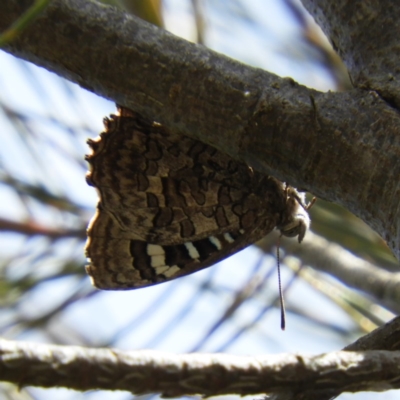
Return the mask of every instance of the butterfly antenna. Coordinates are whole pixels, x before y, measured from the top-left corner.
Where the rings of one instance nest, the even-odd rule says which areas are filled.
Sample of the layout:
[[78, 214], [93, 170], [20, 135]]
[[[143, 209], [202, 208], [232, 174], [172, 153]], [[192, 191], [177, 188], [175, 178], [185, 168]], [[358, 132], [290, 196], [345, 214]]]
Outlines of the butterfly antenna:
[[281, 318], [281, 328], [284, 332], [286, 325], [286, 317], [284, 299], [283, 295], [281, 278], [280, 265], [280, 238], [281, 236], [278, 237], [277, 248], [277, 266], [278, 278], [279, 296], [280, 300]]

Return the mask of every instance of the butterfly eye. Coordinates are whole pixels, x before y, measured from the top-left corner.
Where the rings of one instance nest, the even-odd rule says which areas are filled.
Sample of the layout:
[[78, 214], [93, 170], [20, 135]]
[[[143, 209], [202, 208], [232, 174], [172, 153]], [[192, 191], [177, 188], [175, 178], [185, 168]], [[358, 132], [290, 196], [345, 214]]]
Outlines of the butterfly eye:
[[281, 228], [280, 229], [282, 235], [289, 237], [294, 237], [298, 236], [298, 240], [300, 244], [301, 243], [309, 226], [309, 220], [304, 218], [303, 217], [302, 215], [298, 215], [296, 219], [289, 224]]
[[287, 230], [283, 230], [282, 233], [285, 236], [290, 237], [294, 237], [298, 235], [298, 233], [299, 227], [297, 226]]
[[297, 218], [295, 218], [280, 228], [282, 235], [289, 237], [293, 237], [297, 235], [298, 235], [299, 231], [300, 224], [302, 223], [302, 220]]

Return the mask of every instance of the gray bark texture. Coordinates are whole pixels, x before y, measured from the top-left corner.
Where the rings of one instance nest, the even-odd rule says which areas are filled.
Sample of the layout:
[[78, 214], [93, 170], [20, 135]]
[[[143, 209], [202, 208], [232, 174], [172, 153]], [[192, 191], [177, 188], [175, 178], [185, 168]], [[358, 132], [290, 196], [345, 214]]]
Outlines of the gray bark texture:
[[19, 386], [64, 387], [82, 391], [98, 389], [130, 391], [135, 394], [162, 393], [166, 397], [201, 394], [205, 396], [229, 394], [244, 394], [275, 393], [269, 398], [278, 400], [301, 399], [328, 399], [342, 392], [379, 391], [400, 388], [400, 347], [398, 338], [400, 333], [400, 316], [392, 321], [361, 338], [341, 351], [316, 356], [284, 354], [254, 357], [244, 357], [219, 354], [199, 354], [177, 355], [152, 351], [122, 351], [115, 349], [93, 349], [74, 346], [61, 346], [0, 340], [0, 380], [14, 383]]
[[[53, 0], [43, 14], [18, 38], [4, 50], [44, 67], [90, 90], [162, 123], [168, 128], [203, 141], [262, 172], [272, 175], [295, 186], [306, 189], [321, 198], [340, 203], [365, 221], [385, 239], [396, 256], [400, 258], [400, 184], [400, 116], [396, 107], [399, 103], [396, 29], [400, 7], [391, 1], [304, 1], [305, 5], [315, 17], [347, 64], [354, 84], [354, 90], [341, 93], [321, 93], [298, 84], [291, 79], [281, 78], [265, 71], [244, 65], [199, 45], [195, 45], [115, 9], [89, 0]], [[32, 2], [24, 0], [8, 0], [0, 3], [0, 31], [6, 29]]]
[[335, 352], [314, 356], [290, 354], [283, 354], [254, 357], [234, 356], [222, 354], [195, 354], [177, 355], [146, 350], [138, 351], [121, 351], [114, 349], [92, 349], [75, 346], [61, 346], [8, 341], [1, 339], [0, 344], [0, 373], [3, 381], [13, 382], [20, 387], [28, 385], [47, 387], [66, 387], [81, 391], [97, 389], [124, 390], [136, 394], [160, 393], [166, 397], [175, 397], [200, 394], [205, 396], [231, 394], [239, 394], [244, 395], [266, 393], [274, 393], [275, 398], [296, 399], [306, 389], [312, 387], [313, 399], [320, 394], [333, 394], [345, 391], [351, 392], [362, 390], [379, 391], [398, 388], [400, 384], [400, 352], [376, 350], [358, 352], [354, 350]]
[[358, 0], [354, 1], [302, 0], [303, 4], [313, 16], [317, 23], [321, 27], [340, 56], [345, 63], [354, 86], [362, 89], [375, 91], [397, 110], [400, 106], [400, 85], [399, 76], [400, 70], [398, 56], [400, 48], [400, 43], [398, 35], [399, 19], [399, 6], [398, 2], [388, 1], [370, 0], [364, 1]]

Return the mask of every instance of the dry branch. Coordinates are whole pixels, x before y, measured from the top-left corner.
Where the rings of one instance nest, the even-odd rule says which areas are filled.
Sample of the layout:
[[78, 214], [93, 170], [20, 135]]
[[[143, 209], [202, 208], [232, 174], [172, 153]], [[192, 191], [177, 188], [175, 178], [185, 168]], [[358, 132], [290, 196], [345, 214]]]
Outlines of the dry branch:
[[[394, 355], [400, 348], [400, 343], [399, 339], [400, 335], [400, 317], [396, 317], [391, 321], [387, 323], [383, 326], [376, 329], [372, 332], [362, 337], [353, 343], [347, 346], [342, 350], [346, 351], [364, 351], [379, 350], [392, 351]], [[332, 400], [342, 393], [344, 390], [337, 388], [321, 389], [323, 390], [307, 387], [302, 390], [300, 390], [296, 393], [278, 393], [267, 400], [307, 400], [311, 399], [320, 400]]]
[[400, 18], [400, 8], [398, 3], [390, 0], [371, 0], [367, 2], [360, 0], [355, 1], [341, 0], [302, 0], [303, 4], [313, 16], [327, 36], [335, 49], [339, 54], [347, 67], [352, 81], [356, 87], [378, 91], [380, 95], [397, 108], [400, 108], [400, 71], [398, 67], [399, 61], [398, 56], [400, 48], [396, 26]]
[[198, 354], [176, 355], [151, 351], [122, 351], [111, 349], [92, 349], [74, 346], [61, 346], [0, 340], [0, 375], [2, 380], [14, 383], [20, 386], [65, 387], [81, 391], [99, 389], [129, 391], [136, 394], [159, 393], [169, 397], [199, 394], [204, 395], [278, 393], [284, 393], [289, 396], [313, 386], [315, 392], [328, 390], [337, 391], [381, 391], [400, 387], [400, 351], [335, 352], [314, 356], [284, 354], [254, 357], [244, 357], [219, 354]]

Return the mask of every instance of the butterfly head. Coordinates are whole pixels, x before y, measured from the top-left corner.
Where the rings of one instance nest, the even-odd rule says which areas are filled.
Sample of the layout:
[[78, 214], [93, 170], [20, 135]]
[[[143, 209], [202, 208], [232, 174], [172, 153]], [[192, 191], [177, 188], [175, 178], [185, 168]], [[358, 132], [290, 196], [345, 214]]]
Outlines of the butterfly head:
[[282, 235], [289, 237], [298, 237], [299, 244], [301, 243], [310, 225], [310, 220], [307, 214], [298, 214], [293, 217], [293, 220], [284, 225], [280, 227], [280, 231]]
[[[310, 226], [310, 219], [308, 213], [308, 211], [316, 201], [314, 197], [309, 204], [305, 204], [305, 196], [304, 192], [299, 192], [294, 188], [286, 184], [284, 188], [285, 206], [281, 216], [280, 224], [276, 227], [280, 230], [282, 236], [293, 237], [297, 237], [300, 244], [304, 238], [306, 233]], [[280, 273], [280, 236], [277, 243], [277, 263], [278, 271], [279, 293], [281, 309], [281, 329], [284, 330], [286, 325], [285, 310]]]
[[294, 188], [288, 186], [285, 188], [286, 200], [285, 210], [282, 215], [282, 221], [278, 228], [283, 236], [292, 237], [298, 237], [298, 242], [301, 243], [306, 233], [310, 226], [310, 219], [308, 213], [308, 211], [315, 202], [315, 198], [306, 206], [304, 193], [300, 193]]

